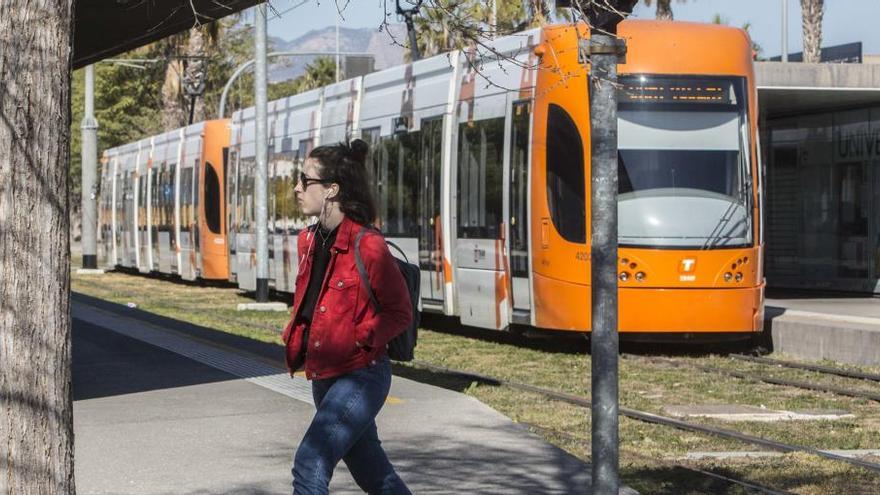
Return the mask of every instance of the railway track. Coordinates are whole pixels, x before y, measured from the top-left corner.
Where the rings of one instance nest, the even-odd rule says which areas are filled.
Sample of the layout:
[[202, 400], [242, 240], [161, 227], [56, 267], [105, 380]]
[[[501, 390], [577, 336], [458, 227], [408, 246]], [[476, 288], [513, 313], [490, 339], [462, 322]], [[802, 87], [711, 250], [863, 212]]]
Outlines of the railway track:
[[[684, 362], [669, 358], [634, 356], [633, 357], [655, 363], [695, 369], [705, 372], [719, 374], [752, 381], [821, 392], [833, 393], [838, 395], [871, 400], [880, 403], [880, 394], [858, 390], [848, 389], [831, 385], [784, 379], [757, 373], [734, 370]], [[828, 367], [841, 373], [846, 371]], [[788, 363], [795, 367], [795, 363]]]
[[[732, 430], [714, 427], [663, 416], [620, 406], [618, 411], [622, 416], [639, 421], [673, 427], [678, 429], [726, 438], [764, 447], [776, 451], [785, 453], [794, 452], [801, 452], [849, 464], [875, 472], [880, 473], [880, 464], [855, 458], [851, 458], [830, 452], [803, 446], [795, 445], [745, 434]], [[482, 374], [448, 368], [421, 361], [412, 361], [413, 365], [437, 372], [454, 375], [492, 385], [505, 386], [538, 394], [550, 398], [587, 408], [591, 408], [591, 402], [589, 397], [584, 397], [502, 379]]]
[[[740, 479], [710, 471], [647, 456], [638, 452], [629, 449], [623, 450], [621, 452], [628, 456], [642, 459], [653, 464], [658, 464], [665, 467], [683, 470], [693, 474], [702, 476], [726, 483], [729, 485], [735, 485], [746, 489], [752, 492], [770, 495], [793, 495], [792, 492], [778, 490], [750, 481]], [[575, 442], [584, 442], [584, 439], [565, 431], [545, 427], [531, 423], [521, 421], [518, 423], [538, 431], [563, 437]]]
[[738, 360], [789, 368], [804, 370], [850, 378], [880, 382], [880, 374], [876, 374], [866, 373], [827, 366], [815, 365], [774, 359], [762, 357], [737, 354], [732, 354], [727, 357]]

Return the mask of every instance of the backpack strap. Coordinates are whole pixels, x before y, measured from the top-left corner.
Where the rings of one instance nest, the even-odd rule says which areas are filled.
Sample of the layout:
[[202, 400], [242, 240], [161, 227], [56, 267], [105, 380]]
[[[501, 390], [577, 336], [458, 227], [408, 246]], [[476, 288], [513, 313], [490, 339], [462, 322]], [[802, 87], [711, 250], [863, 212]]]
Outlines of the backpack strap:
[[369, 279], [362, 259], [360, 255], [360, 240], [367, 229], [366, 225], [360, 229], [355, 240], [355, 259], [362, 284], [366, 289], [370, 297], [373, 307], [376, 312], [380, 312], [380, 306], [369, 283]]
[[396, 249], [401, 255], [406, 263], [409, 263], [408, 258], [401, 248], [394, 243], [386, 239], [386, 244]]

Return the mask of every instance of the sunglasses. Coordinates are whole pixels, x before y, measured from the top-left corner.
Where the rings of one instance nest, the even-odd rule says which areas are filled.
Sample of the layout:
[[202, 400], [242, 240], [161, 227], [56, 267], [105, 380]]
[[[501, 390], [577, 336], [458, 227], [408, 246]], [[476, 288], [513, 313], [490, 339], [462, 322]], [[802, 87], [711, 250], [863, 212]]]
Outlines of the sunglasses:
[[333, 181], [325, 179], [315, 178], [308, 177], [302, 170], [299, 174], [299, 183], [302, 184], [303, 189], [308, 188], [312, 184], [325, 184], [330, 183]]

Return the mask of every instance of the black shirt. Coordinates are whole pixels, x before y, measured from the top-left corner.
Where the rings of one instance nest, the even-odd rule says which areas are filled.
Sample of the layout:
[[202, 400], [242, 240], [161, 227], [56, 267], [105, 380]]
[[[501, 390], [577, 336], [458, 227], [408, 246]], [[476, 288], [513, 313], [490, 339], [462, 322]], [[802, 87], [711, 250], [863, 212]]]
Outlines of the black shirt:
[[329, 232], [318, 225], [314, 233], [315, 237], [314, 242], [314, 257], [307, 289], [304, 295], [300, 315], [300, 319], [308, 324], [311, 321], [317, 301], [330, 259], [330, 250], [334, 243], [338, 231], [338, 227]]

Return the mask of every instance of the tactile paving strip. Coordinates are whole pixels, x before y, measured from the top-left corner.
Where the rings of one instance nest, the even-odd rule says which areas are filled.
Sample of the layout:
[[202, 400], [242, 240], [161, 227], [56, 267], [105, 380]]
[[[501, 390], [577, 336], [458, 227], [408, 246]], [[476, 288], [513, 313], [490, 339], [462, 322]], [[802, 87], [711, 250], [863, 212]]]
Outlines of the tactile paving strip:
[[72, 301], [71, 314], [73, 318], [82, 320], [183, 356], [246, 380], [251, 383], [303, 402], [314, 405], [310, 387], [306, 379], [298, 376], [290, 377], [288, 373], [278, 373], [278, 369], [255, 359], [229, 352], [210, 345], [181, 336], [159, 326], [134, 318], [122, 316], [87, 305], [80, 302]]

